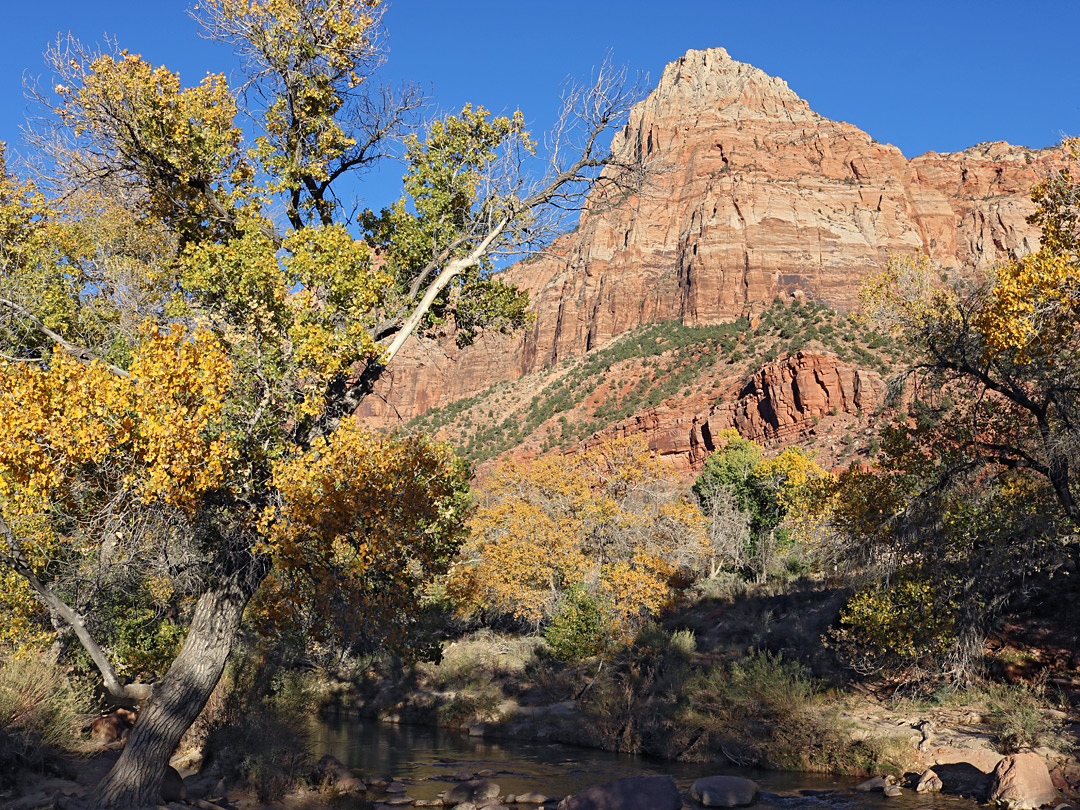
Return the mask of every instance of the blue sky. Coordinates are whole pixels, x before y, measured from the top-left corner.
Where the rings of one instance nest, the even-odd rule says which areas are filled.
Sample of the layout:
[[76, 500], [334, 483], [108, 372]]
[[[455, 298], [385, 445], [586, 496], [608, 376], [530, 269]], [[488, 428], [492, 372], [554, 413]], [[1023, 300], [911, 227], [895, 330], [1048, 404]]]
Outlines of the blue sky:
[[[386, 15], [390, 51], [385, 81], [414, 80], [429, 90], [439, 108], [450, 110], [470, 100], [496, 111], [522, 109], [536, 132], [545, 129], [558, 106], [558, 88], [568, 76], [584, 77], [612, 50], [615, 61], [657, 79], [664, 66], [690, 48], [724, 46], [732, 56], [783, 78], [821, 114], [853, 123], [879, 140], [897, 145], [909, 157], [929, 150], [954, 151], [984, 140], [1005, 140], [1033, 147], [1050, 145], [1066, 134], [1080, 134], [1080, 78], [1075, 37], [1080, 27], [1080, 0], [948, 2], [725, 0], [395, 0]], [[70, 32], [87, 43], [101, 43], [107, 34], [125, 48], [180, 72], [186, 83], [195, 83], [208, 71], [236, 72], [229, 49], [200, 39], [183, 0], [52, 0], [8, 5], [0, 35], [0, 138], [19, 149], [19, 125], [26, 116], [21, 79], [42, 73], [41, 51], [60, 33]], [[386, 202], [393, 194], [394, 171], [367, 190], [370, 205]]]

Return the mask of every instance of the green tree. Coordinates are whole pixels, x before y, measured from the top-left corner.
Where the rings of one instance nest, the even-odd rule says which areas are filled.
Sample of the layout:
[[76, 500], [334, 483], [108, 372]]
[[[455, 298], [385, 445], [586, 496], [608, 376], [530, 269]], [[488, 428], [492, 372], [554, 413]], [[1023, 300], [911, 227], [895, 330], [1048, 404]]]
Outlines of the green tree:
[[[208, 34], [235, 47], [248, 74], [241, 94], [217, 74], [185, 89], [177, 75], [125, 51], [100, 55], [70, 41], [49, 55], [55, 78], [37, 100], [51, 110], [40, 145], [50, 170], [35, 184], [0, 175], [1, 402], [6, 432], [0, 439], [0, 522], [6, 570], [44, 609], [27, 626], [67, 625], [86, 650], [115, 701], [144, 703], [129, 744], [91, 799], [99, 807], [155, 804], [169, 755], [216, 685], [248, 605], [266, 626], [298, 622], [317, 636], [377, 635], [399, 645], [409, 628], [415, 586], [445, 566], [462, 536], [464, 472], [445, 449], [417, 438], [370, 435], [346, 419], [414, 332], [441, 328], [469, 341], [482, 329], [514, 329], [526, 322], [526, 297], [492, 275], [492, 254], [530, 249], [553, 232], [558, 209], [633, 181], [635, 171], [602, 150], [597, 138], [624, 113], [630, 99], [605, 70], [596, 84], [568, 96], [569, 118], [549, 173], [534, 182], [518, 170], [535, 148], [519, 114], [498, 117], [471, 105], [419, 132], [409, 128], [420, 99], [416, 91], [383, 92], [372, 85], [378, 62], [380, 0], [205, 0], [196, 11]], [[183, 642], [156, 683], [128, 683], [100, 634], [109, 630], [101, 600], [126, 588], [183, 630]], [[343, 181], [373, 164], [404, 134], [404, 197], [387, 209], [353, 218], [340, 192]], [[246, 117], [259, 130], [249, 143], [238, 122]], [[572, 156], [564, 137], [570, 130], [584, 136]], [[26, 599], [6, 603], [25, 611]]]
[[713, 576], [723, 567], [749, 571], [758, 579], [765, 577], [775, 565], [777, 553], [791, 549], [794, 541], [793, 531], [810, 511], [812, 491], [817, 483], [831, 479], [816, 463], [808, 453], [798, 448], [788, 448], [774, 458], [766, 459], [757, 443], [741, 437], [734, 428], [720, 432], [718, 439], [724, 443], [707, 458], [702, 472], [693, 485], [693, 490], [710, 523], [709, 534], [713, 560], [710, 571]]

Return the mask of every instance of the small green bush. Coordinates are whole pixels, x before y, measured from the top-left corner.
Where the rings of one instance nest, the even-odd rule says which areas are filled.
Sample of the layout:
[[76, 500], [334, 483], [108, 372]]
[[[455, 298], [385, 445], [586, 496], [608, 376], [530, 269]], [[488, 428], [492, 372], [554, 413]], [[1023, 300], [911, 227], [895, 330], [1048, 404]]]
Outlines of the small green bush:
[[1022, 683], [1013, 685], [991, 684], [986, 687], [986, 700], [991, 728], [999, 751], [1004, 754], [1011, 754], [1044, 746], [1061, 750], [1069, 750], [1071, 744], [1065, 734], [1065, 723], [1051, 713], [1043, 688]]
[[708, 760], [719, 754], [739, 765], [843, 773], [859, 773], [897, 769], [902, 763], [887, 743], [873, 738], [856, 738], [822, 699], [805, 669], [800, 664], [766, 652], [753, 654], [736, 663], [716, 666], [690, 678], [683, 692], [684, 713], [680, 723], [685, 727], [699, 729], [683, 758]]
[[597, 596], [576, 588], [567, 593], [563, 607], [544, 630], [544, 638], [553, 656], [564, 661], [572, 661], [600, 654], [606, 649], [609, 639], [612, 618], [610, 608]]
[[831, 632], [831, 641], [847, 664], [861, 674], [904, 674], [912, 678], [919, 672], [937, 670], [933, 662], [942, 660], [956, 641], [955, 606], [946, 599], [931, 582], [914, 578], [896, 580], [888, 587], [872, 588], [858, 592], [849, 601], [841, 613], [839, 626]]
[[219, 716], [207, 736], [204, 752], [205, 762], [217, 767], [226, 781], [253, 789], [261, 802], [276, 801], [310, 774], [312, 762], [307, 731], [308, 721], [318, 700], [307, 673], [282, 671], [266, 662], [260, 655], [249, 655], [234, 663], [227, 674], [227, 694]]

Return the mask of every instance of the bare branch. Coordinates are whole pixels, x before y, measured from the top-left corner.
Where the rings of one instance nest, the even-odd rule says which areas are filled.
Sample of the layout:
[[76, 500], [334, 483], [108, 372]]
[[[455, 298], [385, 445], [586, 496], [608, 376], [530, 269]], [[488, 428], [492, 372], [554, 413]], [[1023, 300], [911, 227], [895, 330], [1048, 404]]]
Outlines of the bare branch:
[[90, 633], [83, 618], [50, 589], [36, 574], [23, 554], [19, 540], [0, 513], [0, 532], [7, 546], [7, 553], [0, 552], [0, 561], [10, 566], [30, 584], [40, 602], [69, 625], [101, 674], [105, 688], [117, 700], [125, 703], [143, 701], [149, 698], [153, 688], [151, 684], [135, 684], [121, 685], [112, 664]]
[[124, 369], [104, 361], [97, 355], [86, 348], [76, 345], [49, 328], [31, 312], [24, 307], [8, 299], [0, 298], [0, 305], [7, 308], [14, 313], [30, 322], [39, 333], [63, 348], [77, 358], [86, 362], [99, 361], [104, 363], [108, 369], [118, 376], [130, 379], [130, 374]]

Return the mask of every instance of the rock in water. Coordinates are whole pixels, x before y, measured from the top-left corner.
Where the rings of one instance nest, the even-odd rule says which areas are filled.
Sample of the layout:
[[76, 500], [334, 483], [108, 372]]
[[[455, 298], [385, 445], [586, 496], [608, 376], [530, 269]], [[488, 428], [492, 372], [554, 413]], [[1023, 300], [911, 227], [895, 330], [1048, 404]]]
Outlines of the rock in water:
[[883, 776], [879, 776], [866, 780], [855, 787], [855, 791], [865, 793], [875, 791], [883, 791], [885, 787], [891, 785], [894, 781], [891, 777]]
[[558, 806], [558, 810], [681, 810], [682, 800], [672, 776], [640, 776], [619, 779], [593, 786], [565, 798]]
[[988, 801], [1011, 810], [1031, 810], [1056, 801], [1059, 795], [1051, 780], [1048, 768], [1041, 757], [1033, 753], [1022, 753], [1004, 757], [997, 765], [992, 774]]
[[919, 778], [915, 786], [916, 793], [940, 792], [943, 787], [942, 779], [931, 769], [927, 769]]
[[753, 803], [759, 792], [759, 786], [751, 780], [739, 777], [719, 775], [696, 780], [690, 788], [690, 797], [707, 807], [739, 807]]
[[500, 790], [499, 785], [484, 779], [472, 779], [458, 784], [446, 791], [444, 798], [445, 803], [455, 805], [468, 802], [475, 803], [485, 799], [498, 796]]
[[538, 792], [527, 792], [514, 797], [517, 802], [511, 802], [509, 797], [507, 797], [507, 803], [528, 804], [544, 804], [550, 800], [546, 795]]

